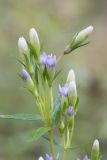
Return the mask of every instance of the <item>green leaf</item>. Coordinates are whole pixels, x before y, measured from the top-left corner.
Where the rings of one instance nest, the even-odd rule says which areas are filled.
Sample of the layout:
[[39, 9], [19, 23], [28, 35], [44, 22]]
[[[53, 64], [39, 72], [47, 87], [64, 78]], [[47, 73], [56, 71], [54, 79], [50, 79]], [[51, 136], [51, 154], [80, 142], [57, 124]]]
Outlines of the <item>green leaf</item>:
[[54, 81], [61, 72], [62, 71], [61, 68], [58, 72], [57, 70], [52, 80], [52, 83]]
[[54, 106], [55, 109], [54, 110], [52, 120], [52, 125], [53, 127], [57, 125], [60, 119], [60, 108], [61, 100], [61, 96], [59, 94], [58, 97], [56, 99]]
[[20, 120], [31, 121], [42, 120], [42, 117], [38, 114], [33, 115], [31, 114], [14, 114], [12, 115], [0, 115], [0, 119], [11, 119]]
[[33, 131], [30, 136], [29, 139], [29, 141], [36, 141], [46, 133], [50, 130], [52, 129], [49, 127], [40, 127], [42, 128], [38, 128], [38, 129]]
[[[41, 136], [45, 139], [50, 142], [50, 138], [45, 135]], [[60, 147], [62, 147], [62, 145], [58, 143], [58, 142], [54, 140], [54, 144]]]
[[76, 101], [75, 108], [75, 114], [77, 111], [79, 102], [79, 98], [78, 96]]

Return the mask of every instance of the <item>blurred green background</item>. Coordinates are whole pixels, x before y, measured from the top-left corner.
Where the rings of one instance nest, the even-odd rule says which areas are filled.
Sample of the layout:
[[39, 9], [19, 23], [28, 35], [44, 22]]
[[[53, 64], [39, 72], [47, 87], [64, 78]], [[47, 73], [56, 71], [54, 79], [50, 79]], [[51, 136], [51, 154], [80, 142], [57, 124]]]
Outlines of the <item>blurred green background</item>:
[[[60, 55], [63, 51], [67, 43], [76, 32], [90, 25], [93, 25], [95, 29], [92, 37], [92, 41], [89, 45], [75, 51], [71, 54], [63, 58], [63, 59], [59, 67], [63, 69], [63, 73], [55, 85], [56, 91], [58, 91], [58, 86], [62, 79], [65, 80], [69, 69], [74, 68], [77, 78], [78, 92], [80, 99], [79, 110], [76, 119], [75, 133], [74, 137], [73, 146], [80, 145], [77, 149], [71, 150], [69, 159], [74, 158], [78, 155], [78, 156], [82, 157], [85, 153], [89, 153], [91, 144], [95, 137], [99, 139], [101, 146], [101, 151], [104, 160], [107, 155], [106, 149], [107, 147], [107, 35], [107, 0], [43, 0], [0, 0], [0, 114], [25, 113], [33, 113], [37, 112], [35, 101], [29, 93], [24, 89], [24, 85], [16, 73], [20, 72], [20, 64], [16, 61], [19, 56], [17, 45], [18, 37], [23, 36], [28, 39], [28, 32], [31, 27], [35, 27], [38, 32], [44, 50], [48, 53], [54, 53]], [[50, 153], [49, 143], [42, 138], [37, 143], [33, 142], [27, 142], [23, 135], [35, 128], [41, 126], [41, 124], [32, 122], [25, 122], [9, 120], [0, 120], [0, 160], [32, 160], [37, 159], [40, 155], [44, 155], [46, 152]], [[86, 146], [81, 145], [86, 143]]]

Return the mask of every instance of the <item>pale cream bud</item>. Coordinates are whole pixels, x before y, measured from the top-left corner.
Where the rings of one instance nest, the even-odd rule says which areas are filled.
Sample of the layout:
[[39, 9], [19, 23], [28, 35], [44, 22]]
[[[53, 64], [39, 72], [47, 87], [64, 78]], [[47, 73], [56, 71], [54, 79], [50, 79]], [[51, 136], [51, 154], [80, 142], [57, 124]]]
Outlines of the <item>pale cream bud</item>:
[[92, 32], [94, 28], [92, 27], [94, 26], [90, 26], [84, 29], [85, 30], [80, 31], [75, 39], [75, 41], [81, 41], [88, 37], [90, 35], [91, 35]]
[[95, 140], [94, 141], [91, 154], [91, 160], [99, 160], [99, 141], [97, 139]]
[[20, 37], [18, 41], [18, 45], [19, 51], [20, 53], [24, 53], [28, 52], [28, 46], [26, 40], [25, 41], [24, 37]]
[[71, 81], [75, 81], [75, 74], [73, 69], [71, 69], [68, 74], [67, 81], [67, 83], [70, 83]]
[[71, 96], [76, 97], [77, 97], [77, 92], [76, 85], [75, 81], [71, 81], [69, 84]]
[[43, 157], [39, 157], [39, 159], [37, 160], [44, 160], [44, 158]]
[[38, 35], [35, 29], [33, 28], [31, 28], [29, 32], [30, 41], [33, 46], [34, 48], [35, 46], [36, 51], [39, 52], [40, 52], [40, 44]]

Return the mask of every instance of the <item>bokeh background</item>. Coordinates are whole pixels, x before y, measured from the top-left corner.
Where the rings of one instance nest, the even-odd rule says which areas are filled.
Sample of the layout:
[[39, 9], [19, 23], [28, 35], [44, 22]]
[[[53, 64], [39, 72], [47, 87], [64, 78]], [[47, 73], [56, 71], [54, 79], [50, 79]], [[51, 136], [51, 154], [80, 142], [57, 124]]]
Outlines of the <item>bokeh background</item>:
[[[73, 146], [79, 146], [76, 148], [71, 150], [69, 159], [74, 158], [77, 156], [83, 157], [85, 153], [89, 153], [91, 144], [94, 139], [98, 138], [100, 142], [103, 159], [106, 159], [107, 155], [106, 149], [107, 147], [107, 0], [101, 0], [55, 0], [0, 0], [0, 114], [25, 113], [33, 113], [37, 112], [35, 102], [31, 95], [24, 89], [24, 85], [16, 73], [20, 72], [20, 64], [16, 61], [19, 56], [17, 45], [18, 37], [23, 36], [28, 39], [28, 32], [31, 27], [35, 27], [38, 32], [44, 50], [48, 53], [54, 53], [60, 55], [63, 51], [67, 43], [76, 32], [90, 25], [93, 25], [95, 29], [92, 37], [91, 36], [92, 42], [88, 46], [78, 49], [68, 56], [64, 57], [59, 67], [63, 67], [63, 73], [55, 85], [56, 91], [58, 91], [58, 85], [62, 79], [65, 80], [69, 69], [74, 68], [76, 73], [78, 88], [78, 92], [80, 99], [79, 110], [76, 119], [75, 133], [74, 137]], [[0, 160], [32, 160], [37, 159], [40, 155], [44, 155], [46, 152], [50, 152], [49, 143], [45, 139], [41, 138], [37, 143], [33, 142], [27, 142], [25, 136], [28, 132], [35, 128], [37, 128], [42, 124], [31, 122], [27, 122], [8, 120], [0, 120]]]

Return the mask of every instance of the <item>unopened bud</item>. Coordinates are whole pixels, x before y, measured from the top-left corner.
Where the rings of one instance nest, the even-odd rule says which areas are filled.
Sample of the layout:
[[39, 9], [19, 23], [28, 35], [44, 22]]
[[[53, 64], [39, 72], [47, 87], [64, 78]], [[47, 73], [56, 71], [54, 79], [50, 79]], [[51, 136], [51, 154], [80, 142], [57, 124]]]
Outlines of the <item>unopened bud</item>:
[[21, 53], [25, 53], [28, 52], [28, 46], [26, 40], [25, 41], [24, 37], [20, 37], [22, 38], [19, 38], [18, 43], [19, 52]]
[[67, 83], [70, 83], [71, 81], [75, 81], [75, 74], [73, 69], [71, 69], [68, 74], [67, 81]]
[[67, 115], [70, 117], [74, 115], [74, 108], [71, 106], [69, 106], [67, 110]]
[[24, 67], [23, 69], [22, 67], [22, 75], [24, 80], [26, 80], [28, 89], [31, 91], [35, 90], [34, 89], [34, 85], [33, 80], [32, 80], [30, 75], [29, 74]]
[[39, 157], [39, 159], [37, 160], [44, 160], [44, 158], [43, 157]]
[[85, 30], [80, 31], [75, 39], [75, 44], [78, 40], [78, 42], [82, 42], [88, 38], [91, 34], [93, 30], [93, 26], [90, 26], [84, 29]]
[[93, 26], [90, 26], [88, 27], [76, 34], [75, 35], [68, 45], [66, 47], [64, 51], [64, 55], [68, 54], [77, 48], [87, 44], [90, 42], [86, 42], [86, 41], [91, 34], [93, 30]]
[[96, 139], [93, 144], [91, 156], [91, 160], [99, 160], [99, 141]]
[[35, 49], [36, 51], [37, 56], [40, 52], [40, 44], [38, 35], [35, 29], [33, 28], [31, 28], [29, 32], [30, 42]]

